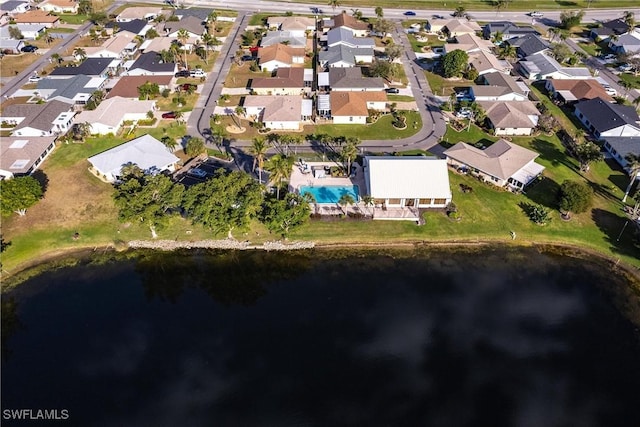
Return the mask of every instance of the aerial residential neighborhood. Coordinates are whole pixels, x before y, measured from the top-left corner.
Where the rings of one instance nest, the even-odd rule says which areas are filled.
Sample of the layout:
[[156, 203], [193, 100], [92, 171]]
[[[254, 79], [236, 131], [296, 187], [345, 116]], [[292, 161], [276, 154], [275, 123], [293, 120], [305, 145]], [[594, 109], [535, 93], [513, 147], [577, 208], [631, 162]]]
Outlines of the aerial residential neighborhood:
[[[4, 181], [47, 173], [46, 200], [60, 184], [46, 166], [59, 150], [85, 153], [73, 182], [118, 195], [137, 166], [144, 176], [163, 175], [171, 185], [195, 192], [229, 173], [246, 173], [266, 188], [264, 197], [285, 200], [288, 194], [299, 196], [308, 210], [306, 218], [290, 230], [327, 221], [401, 220], [428, 228], [437, 216], [462, 224], [475, 215], [460, 208], [480, 187], [493, 193], [491, 198], [516, 197], [523, 223], [550, 224], [554, 209], [573, 228], [570, 217], [591, 209], [558, 209], [557, 190], [564, 180], [598, 183], [621, 218], [639, 224], [636, 181], [640, 174], [640, 121], [637, 110], [640, 105], [640, 32], [633, 11], [619, 11], [612, 20], [585, 19], [581, 11], [564, 11], [556, 22], [532, 12], [512, 23], [497, 10], [494, 19], [476, 19], [462, 7], [446, 15], [376, 9], [375, 13], [337, 7], [285, 13], [253, 12], [172, 5], [120, 6], [102, 14], [85, 1], [48, 0], [40, 3], [10, 1], [2, 3], [2, 64], [24, 64], [2, 74], [1, 130], [3, 134], [0, 173]], [[165, 212], [169, 216], [181, 209], [179, 204]], [[92, 19], [79, 21], [73, 17], [85, 14]], [[589, 199], [603, 195], [589, 190]], [[14, 208], [23, 215], [27, 207]]]

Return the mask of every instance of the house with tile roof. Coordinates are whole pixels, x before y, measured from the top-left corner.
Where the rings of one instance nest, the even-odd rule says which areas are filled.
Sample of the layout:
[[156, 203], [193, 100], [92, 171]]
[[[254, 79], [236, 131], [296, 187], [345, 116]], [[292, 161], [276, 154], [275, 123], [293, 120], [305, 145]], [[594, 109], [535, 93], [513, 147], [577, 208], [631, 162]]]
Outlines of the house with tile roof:
[[116, 18], [116, 22], [129, 22], [138, 19], [150, 21], [162, 14], [162, 8], [159, 6], [152, 6], [150, 7], [128, 7], [118, 14]]
[[362, 70], [358, 67], [351, 68], [330, 68], [328, 72], [329, 86], [332, 91], [383, 91], [385, 88], [385, 84], [383, 79], [379, 77], [364, 77], [362, 74]]
[[303, 68], [289, 68], [283, 67], [277, 69], [274, 77], [258, 78], [253, 78], [250, 84], [252, 93], [256, 95], [299, 95], [303, 93], [305, 86], [305, 74]]
[[38, 4], [39, 9], [51, 13], [72, 14], [76, 14], [78, 11], [78, 2], [71, 0], [45, 0]]
[[66, 133], [70, 128], [75, 114], [72, 110], [72, 106], [66, 103], [56, 100], [40, 104], [13, 104], [8, 106], [3, 110], [1, 120], [7, 122], [17, 124], [11, 131], [11, 136], [34, 137], [55, 136]]
[[588, 131], [592, 133], [596, 138], [601, 139], [607, 137], [640, 136], [640, 119], [637, 112], [634, 107], [607, 102], [607, 101], [601, 98], [594, 98], [589, 100], [581, 101], [575, 104], [574, 113]]
[[374, 198], [374, 205], [381, 205], [387, 207], [430, 208], [444, 208], [451, 202], [452, 197], [446, 160], [439, 159], [435, 157], [387, 156], [365, 156], [364, 163], [365, 182], [367, 194]]
[[9, 32], [9, 28], [14, 28], [20, 31], [24, 40], [36, 40], [45, 33], [46, 27], [42, 24], [16, 24], [14, 25], [9, 25], [0, 27], [0, 39], [10, 39], [12, 38]]
[[137, 43], [135, 42], [133, 34], [126, 32], [122, 32], [106, 40], [99, 46], [93, 46], [83, 47], [86, 58], [114, 58], [112, 59], [131, 57], [137, 50]]
[[548, 79], [545, 83], [545, 87], [549, 93], [550, 97], [566, 104], [572, 104], [579, 101], [587, 100], [596, 98], [600, 98], [608, 102], [614, 102], [613, 98], [607, 94], [603, 86], [596, 79], [572, 80], [562, 80]]
[[172, 80], [173, 82], [173, 76], [169, 75], [150, 75], [148, 76], [144, 75], [142, 76], [123, 76], [118, 81], [110, 90], [105, 99], [117, 97], [132, 99], [139, 99], [139, 95], [138, 88], [147, 83], [158, 84], [160, 92], [166, 89], [173, 89]]
[[81, 75], [77, 75], [66, 79], [55, 79], [45, 78], [38, 81], [37, 86], [37, 90], [40, 96], [50, 101], [57, 100], [71, 105], [76, 109], [80, 109], [90, 101], [95, 91], [101, 89], [104, 85], [107, 79]]
[[18, 176], [23, 176], [31, 174], [36, 171], [42, 163], [55, 148], [55, 141], [56, 137], [4, 137], [0, 139], [0, 176], [3, 179], [9, 179]]
[[374, 54], [374, 48], [352, 48], [345, 45], [338, 45], [318, 52], [318, 62], [321, 68], [325, 69], [335, 67], [354, 67], [359, 64], [369, 64], [373, 62]]
[[506, 21], [499, 21], [495, 22], [490, 22], [486, 24], [482, 30], [484, 38], [488, 40], [500, 33], [503, 41], [509, 40], [529, 35], [537, 35], [541, 34], [534, 28], [528, 25], [520, 25]]
[[127, 98], [117, 97], [112, 97], [101, 102], [95, 110], [84, 111], [77, 115], [75, 119], [75, 123], [89, 123], [91, 126], [91, 134], [105, 135], [110, 134], [116, 134], [125, 121], [133, 121], [146, 120], [148, 112], [156, 110], [156, 102], [152, 100], [136, 101]]
[[440, 33], [448, 35], [448, 37], [455, 37], [465, 35], [474, 35], [482, 31], [482, 29], [476, 22], [465, 19], [456, 18], [452, 19], [441, 19], [435, 18], [427, 21], [425, 25], [426, 31], [433, 33]]
[[525, 100], [523, 101], [482, 101], [478, 102], [486, 112], [486, 118], [489, 125], [498, 136], [509, 135], [531, 135], [538, 122], [539, 112], [534, 104], [531, 101]]
[[472, 34], [465, 34], [454, 37], [455, 43], [445, 43], [444, 48], [445, 54], [454, 50], [461, 50], [466, 52], [469, 54], [482, 51], [489, 53], [492, 53], [493, 46], [494, 46], [492, 42], [485, 40]]
[[262, 71], [272, 71], [281, 67], [290, 67], [298, 65], [299, 66], [303, 65], [306, 58], [305, 49], [300, 47], [293, 47], [282, 44], [276, 44], [260, 48], [259, 48], [258, 52], [259, 66]]
[[301, 37], [314, 32], [316, 27], [316, 22], [314, 18], [299, 16], [274, 16], [267, 18], [267, 26], [270, 31], [288, 31], [297, 36]]
[[14, 20], [16, 24], [41, 24], [48, 28], [56, 27], [59, 23], [59, 19], [56, 15], [51, 15], [47, 12], [38, 9], [34, 9], [14, 16]]
[[149, 76], [166, 75], [173, 76], [177, 70], [177, 64], [172, 62], [163, 63], [161, 56], [155, 52], [145, 52], [139, 56], [127, 71], [127, 75], [132, 76], [137, 76], [142, 75]]
[[179, 161], [179, 158], [172, 154], [166, 146], [155, 138], [146, 134], [91, 157], [87, 158], [91, 165], [90, 172], [109, 182], [115, 182], [121, 175], [123, 166], [131, 164], [135, 164], [146, 173], [159, 173], [165, 171], [174, 172]]
[[174, 43], [178, 43], [178, 40], [176, 38], [166, 37], [156, 37], [156, 38], [145, 40], [138, 48], [139, 51], [144, 53], [149, 52], [160, 52], [164, 50], [169, 50]]
[[448, 164], [457, 169], [466, 169], [472, 174], [484, 180], [500, 187], [506, 187], [516, 190], [521, 190], [543, 173], [544, 167], [534, 162], [540, 154], [505, 140], [501, 139], [484, 149], [480, 149], [460, 141], [444, 152]]
[[334, 124], [366, 124], [366, 120], [369, 115], [369, 110], [386, 111], [387, 96], [384, 91], [349, 92], [345, 91], [331, 91], [329, 95], [330, 107], [330, 114]]
[[245, 96], [243, 106], [246, 112], [246, 116], [253, 117], [258, 121], [263, 122], [266, 127], [273, 130], [300, 130], [303, 121], [311, 119], [312, 104], [312, 100], [308, 99], [304, 99], [298, 95], [264, 95], [260, 96]]

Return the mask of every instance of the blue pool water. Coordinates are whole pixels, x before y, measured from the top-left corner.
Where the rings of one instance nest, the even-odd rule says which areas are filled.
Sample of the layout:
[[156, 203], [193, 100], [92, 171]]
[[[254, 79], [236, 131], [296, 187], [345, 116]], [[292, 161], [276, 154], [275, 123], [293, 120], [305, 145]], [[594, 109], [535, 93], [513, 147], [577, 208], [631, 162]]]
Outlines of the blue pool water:
[[315, 199], [317, 203], [336, 203], [339, 201], [343, 194], [350, 194], [356, 202], [359, 200], [359, 187], [356, 185], [349, 185], [347, 186], [301, 186], [299, 190], [300, 194], [310, 193]]

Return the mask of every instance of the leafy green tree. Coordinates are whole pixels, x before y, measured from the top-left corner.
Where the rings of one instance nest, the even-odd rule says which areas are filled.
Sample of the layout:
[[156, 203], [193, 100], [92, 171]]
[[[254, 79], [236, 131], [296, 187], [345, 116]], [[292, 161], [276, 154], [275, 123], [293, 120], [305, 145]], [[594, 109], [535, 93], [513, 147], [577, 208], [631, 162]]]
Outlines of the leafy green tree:
[[214, 177], [202, 183], [197, 184], [189, 188], [186, 192], [184, 200], [184, 207], [188, 215], [194, 223], [200, 223], [216, 232], [227, 232], [229, 237], [234, 229], [246, 227], [249, 223], [260, 211], [264, 196], [261, 186], [247, 174], [237, 171], [228, 173], [222, 169], [218, 169]]
[[252, 46], [255, 41], [255, 36], [253, 32], [248, 30], [243, 33], [242, 38], [243, 44], [246, 46]]
[[460, 76], [467, 66], [468, 60], [468, 54], [464, 51], [457, 49], [452, 51], [445, 54], [442, 60], [443, 71], [444, 77], [448, 78], [453, 77]]
[[96, 25], [103, 25], [105, 24], [110, 20], [105, 12], [94, 12], [89, 14], [89, 21], [90, 21]]
[[186, 154], [193, 157], [197, 156], [206, 152], [206, 148], [204, 142], [201, 138], [195, 137], [191, 137], [187, 142], [185, 149]]
[[93, 5], [91, 1], [92, 0], [80, 0], [78, 3], [78, 14], [84, 15], [88, 15], [94, 12]]
[[133, 174], [124, 179], [120, 184], [116, 185], [113, 197], [118, 210], [119, 220], [123, 222], [134, 221], [142, 223], [148, 227], [153, 238], [157, 238], [157, 231], [165, 227], [172, 212], [181, 206], [185, 187], [181, 184], [174, 184], [170, 178], [162, 174], [137, 176]]
[[379, 19], [383, 18], [384, 14], [383, 8], [381, 6], [377, 6], [376, 8], [375, 6], [375, 13], [378, 19], [379, 17]]
[[368, 73], [369, 77], [382, 77], [388, 81], [392, 81], [397, 75], [397, 69], [393, 66], [399, 64], [394, 64], [388, 61], [384, 61], [374, 60], [372, 64], [369, 66]]
[[9, 26], [8, 29], [8, 31], [10, 38], [18, 40], [24, 39], [24, 37], [20, 30], [17, 27], [13, 26]]
[[561, 185], [558, 193], [559, 205], [560, 210], [564, 212], [568, 215], [572, 212], [577, 213], [585, 212], [591, 207], [593, 198], [593, 190], [587, 183], [570, 180], [566, 180]]
[[562, 43], [554, 43], [551, 47], [551, 54], [558, 62], [562, 63], [568, 60], [572, 56], [572, 52], [570, 48], [566, 44]]
[[157, 31], [153, 28], [150, 28], [145, 34], [145, 39], [153, 39], [159, 37], [159, 35]]
[[479, 72], [474, 67], [470, 67], [466, 70], [465, 75], [466, 79], [473, 81], [475, 81], [479, 76]]
[[528, 205], [528, 215], [531, 221], [539, 225], [544, 225], [551, 221], [551, 214], [548, 209], [541, 205]]
[[580, 25], [582, 20], [584, 16], [584, 11], [563, 11], [560, 15], [561, 28], [569, 30]]
[[287, 180], [291, 177], [294, 160], [293, 157], [285, 156], [281, 154], [277, 154], [270, 158], [265, 165], [265, 169], [270, 173], [270, 181], [276, 185], [277, 197], [279, 199], [281, 185], [283, 180]]
[[385, 47], [385, 54], [389, 57], [389, 61], [393, 61], [401, 56], [404, 51], [403, 46], [391, 43]]
[[386, 38], [386, 35], [392, 31], [393, 31], [394, 27], [394, 25], [391, 21], [380, 18], [376, 20], [373, 24], [373, 30], [378, 33], [381, 34], [380, 38]]
[[2, 215], [9, 215], [14, 212], [21, 216], [25, 216], [28, 208], [34, 205], [37, 201], [41, 199], [43, 195], [43, 190], [41, 184], [34, 178], [30, 176], [24, 176], [0, 181], [0, 202]]
[[581, 166], [581, 170], [588, 171], [591, 163], [602, 161], [604, 160], [604, 156], [599, 146], [594, 143], [590, 141], [586, 141], [581, 143], [577, 145], [575, 150], [579, 161]]
[[263, 206], [260, 219], [271, 232], [278, 233], [285, 239], [291, 231], [301, 226], [309, 219], [310, 211], [310, 207], [308, 202], [303, 196], [293, 193], [288, 193], [283, 201], [272, 197], [266, 200]]

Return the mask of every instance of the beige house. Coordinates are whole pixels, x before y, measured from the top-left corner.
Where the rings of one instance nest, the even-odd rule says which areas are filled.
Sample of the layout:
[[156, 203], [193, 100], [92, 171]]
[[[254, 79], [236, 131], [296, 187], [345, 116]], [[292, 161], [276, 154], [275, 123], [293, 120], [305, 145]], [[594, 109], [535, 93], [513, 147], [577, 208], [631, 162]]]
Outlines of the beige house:
[[314, 32], [316, 27], [316, 22], [314, 18], [299, 16], [276, 16], [267, 18], [267, 26], [269, 30], [276, 31], [287, 31], [294, 33], [298, 36], [306, 36], [306, 35]]
[[30, 10], [24, 13], [15, 15], [14, 20], [16, 24], [41, 24], [48, 28], [56, 27], [59, 22], [59, 18], [54, 15], [50, 15], [47, 11], [37, 10]]
[[0, 138], [0, 176], [3, 179], [9, 179], [15, 176], [21, 176], [30, 174], [37, 170], [40, 165], [44, 160], [55, 148], [55, 137], [4, 137]]
[[441, 33], [448, 34], [450, 38], [468, 34], [469, 35], [474, 35], [483, 30], [476, 22], [465, 19], [432, 19], [427, 22], [426, 26], [426, 30], [432, 33]]
[[146, 119], [149, 111], [155, 111], [156, 107], [155, 101], [133, 101], [130, 99], [119, 97], [106, 99], [94, 110], [82, 112], [76, 116], [75, 123], [89, 123], [91, 126], [91, 134], [107, 135], [108, 134], [117, 134], [124, 121], [136, 121]]
[[545, 168], [533, 161], [538, 157], [538, 153], [502, 139], [497, 141], [484, 150], [476, 148], [463, 142], [458, 143], [444, 152], [448, 164], [459, 170], [465, 170], [485, 181], [501, 187], [507, 187], [517, 190], [521, 190], [541, 174]]
[[473, 68], [477, 70], [479, 75], [483, 75], [489, 73], [497, 72], [508, 75], [510, 74], [513, 68], [508, 61], [499, 59], [492, 53], [481, 50], [471, 53], [469, 56], [469, 63]]
[[454, 50], [462, 50], [470, 54], [483, 51], [488, 53], [492, 53], [493, 44], [491, 41], [485, 40], [472, 34], [463, 34], [455, 37], [455, 43], [445, 43], [444, 48], [445, 54]]
[[524, 101], [480, 101], [479, 103], [485, 111], [489, 125], [494, 129], [496, 135], [500, 136], [507, 135], [531, 135], [538, 122], [539, 112], [536, 107], [531, 101], [526, 100]]
[[322, 22], [323, 34], [332, 29], [341, 27], [349, 30], [355, 37], [366, 37], [369, 32], [369, 24], [358, 20], [344, 11], [340, 14], [336, 15], [331, 18], [325, 19]]
[[304, 68], [277, 68], [275, 77], [261, 78], [254, 78], [251, 83], [251, 89], [253, 94], [258, 95], [299, 95], [303, 93], [305, 85], [304, 78]]
[[334, 124], [366, 124], [366, 120], [369, 115], [368, 110], [384, 111], [386, 108], [387, 96], [385, 92], [381, 91], [362, 91], [358, 92], [338, 91], [332, 91], [330, 94], [330, 114], [333, 119]]
[[137, 49], [137, 44], [134, 40], [134, 35], [128, 32], [122, 32], [108, 39], [100, 46], [83, 47], [83, 49], [87, 58], [123, 58], [134, 54]]
[[121, 12], [116, 18], [116, 22], [129, 22], [136, 19], [143, 19], [149, 21], [154, 19], [162, 13], [162, 7], [128, 7]]
[[279, 43], [265, 47], [259, 49], [258, 54], [260, 69], [263, 71], [272, 71], [282, 67], [300, 66], [304, 64], [305, 56], [305, 48], [293, 47]]
[[67, 13], [76, 14], [78, 10], [78, 2], [71, 0], [46, 0], [41, 3], [38, 6], [41, 10], [52, 13]]
[[301, 122], [311, 118], [312, 105], [312, 101], [304, 99], [300, 96], [286, 95], [272, 96], [246, 96], [243, 105], [247, 116], [264, 123], [265, 127], [274, 130], [299, 130], [301, 126]]

